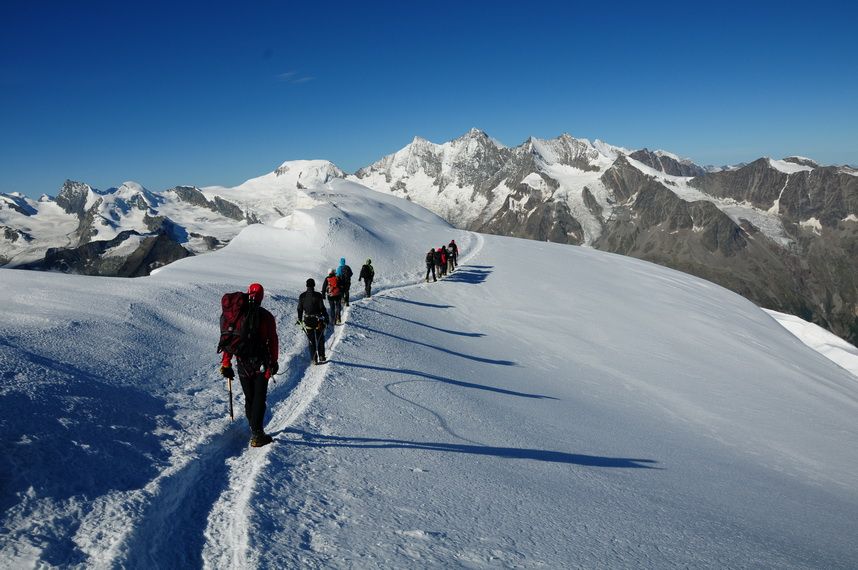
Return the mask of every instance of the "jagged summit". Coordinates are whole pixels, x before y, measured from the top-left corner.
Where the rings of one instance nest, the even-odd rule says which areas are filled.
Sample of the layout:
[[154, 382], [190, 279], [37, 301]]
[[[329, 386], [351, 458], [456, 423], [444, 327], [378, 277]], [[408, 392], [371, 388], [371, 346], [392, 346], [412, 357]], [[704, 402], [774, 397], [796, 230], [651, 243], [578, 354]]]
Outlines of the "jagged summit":
[[454, 139], [454, 141], [469, 140], [469, 139], [492, 140], [483, 130], [476, 128], [471, 128], [465, 133]]

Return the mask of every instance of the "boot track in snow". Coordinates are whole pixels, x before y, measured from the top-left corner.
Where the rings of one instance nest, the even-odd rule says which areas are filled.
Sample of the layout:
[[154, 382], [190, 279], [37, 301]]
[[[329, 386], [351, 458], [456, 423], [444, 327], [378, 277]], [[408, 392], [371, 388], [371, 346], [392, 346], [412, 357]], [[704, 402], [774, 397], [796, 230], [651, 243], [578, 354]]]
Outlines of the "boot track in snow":
[[[113, 536], [99, 544], [91, 544], [86, 548], [90, 564], [99, 567], [151, 568], [156, 567], [252, 567], [258, 563], [251, 549], [251, 501], [258, 477], [268, 463], [268, 453], [278, 448], [278, 441], [260, 448], [248, 448], [248, 432], [239, 412], [235, 421], [208, 436], [186, 461], [171, 467], [141, 490], [122, 500], [99, 507], [104, 510], [94, 523], [117, 527]], [[305, 362], [306, 348], [300, 341], [288, 355], [285, 369], [289, 371], [281, 387], [274, 386], [269, 393], [270, 420], [266, 426], [268, 432], [276, 435], [296, 422], [318, 394], [331, 362], [330, 358], [346, 331], [346, 326], [335, 327], [327, 343], [329, 359], [324, 366], [313, 366]], [[385, 296], [392, 292], [428, 286], [421, 280], [414, 283], [378, 289], [373, 296]], [[470, 253], [459, 258], [464, 264], [479, 253], [485, 240], [478, 234], [471, 234], [475, 238]], [[343, 325], [347, 325], [350, 308], [343, 308]], [[353, 302], [363, 303], [371, 301], [364, 297]], [[285, 390], [285, 397], [276, 397]]]
[[[220, 568], [227, 567], [238, 568], [253, 567], [258, 564], [250, 550], [250, 516], [252, 512], [250, 501], [259, 475], [268, 463], [268, 454], [277, 448], [277, 438], [272, 444], [261, 448], [247, 450], [239, 456], [230, 460], [230, 486], [219, 498], [212, 509], [205, 534], [206, 540], [202, 555], [205, 567]], [[329, 367], [329, 365], [307, 367], [302, 380], [294, 387], [285, 401], [272, 410], [272, 417], [266, 428], [272, 434], [279, 433], [294, 424], [313, 401], [318, 393]], [[329, 356], [327, 362], [332, 364], [330, 358], [346, 332], [350, 308], [343, 307], [343, 327], [334, 327], [334, 333], [327, 350]], [[385, 296], [392, 292], [427, 286], [422, 282], [378, 290], [374, 296]], [[484, 240], [479, 234], [473, 234], [476, 238], [474, 247], [462, 261], [466, 262], [476, 256], [483, 246]], [[352, 303], [366, 303], [370, 299], [362, 298]]]

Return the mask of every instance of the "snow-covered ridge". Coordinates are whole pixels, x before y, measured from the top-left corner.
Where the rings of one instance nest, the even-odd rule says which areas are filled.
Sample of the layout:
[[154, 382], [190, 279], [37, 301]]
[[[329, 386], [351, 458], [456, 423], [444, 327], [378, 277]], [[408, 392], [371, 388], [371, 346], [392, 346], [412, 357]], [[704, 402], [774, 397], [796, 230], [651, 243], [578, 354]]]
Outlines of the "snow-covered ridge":
[[[147, 278], [121, 281], [51, 273], [0, 271], [1, 360], [7, 377], [0, 387], [0, 420], [0, 489], [1, 567], [278, 567], [619, 567], [728, 566], [848, 568], [858, 556], [853, 530], [858, 511], [858, 380], [803, 344], [750, 302], [716, 285], [650, 263], [588, 249], [458, 231], [416, 204], [335, 177], [317, 188], [296, 191], [296, 209], [273, 225], [252, 224], [216, 253], [179, 260]], [[225, 384], [217, 373], [217, 317], [221, 294], [261, 281], [281, 339], [280, 377], [269, 388], [267, 427], [277, 440], [265, 449], [248, 449], [240, 388], [234, 384], [237, 419], [229, 422]], [[342, 255], [355, 270], [370, 257], [377, 274], [373, 298], [365, 301], [356, 282], [345, 325], [334, 329], [327, 366], [310, 366], [303, 332], [294, 325], [298, 295], [308, 277], [320, 278]], [[439, 283], [423, 283], [422, 253], [454, 238], [462, 249], [461, 267]], [[558, 282], [564, 286], [564, 301], [521, 305], [523, 293], [536, 300], [556, 298]], [[530, 175], [526, 183], [548, 188], [545, 178]]]

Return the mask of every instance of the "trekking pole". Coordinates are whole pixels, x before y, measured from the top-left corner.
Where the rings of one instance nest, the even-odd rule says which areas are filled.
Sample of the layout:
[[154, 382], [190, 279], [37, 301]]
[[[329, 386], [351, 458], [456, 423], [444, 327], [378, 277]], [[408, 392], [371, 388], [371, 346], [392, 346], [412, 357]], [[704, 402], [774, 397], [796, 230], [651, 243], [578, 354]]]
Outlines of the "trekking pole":
[[229, 409], [230, 421], [234, 420], [233, 405], [232, 379], [233, 378], [228, 378], [229, 403]]

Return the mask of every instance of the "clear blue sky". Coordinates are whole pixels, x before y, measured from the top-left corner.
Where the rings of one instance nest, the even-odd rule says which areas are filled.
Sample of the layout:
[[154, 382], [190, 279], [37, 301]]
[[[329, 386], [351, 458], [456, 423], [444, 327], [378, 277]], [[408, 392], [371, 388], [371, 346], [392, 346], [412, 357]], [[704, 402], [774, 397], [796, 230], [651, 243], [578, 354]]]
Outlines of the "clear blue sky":
[[665, 3], [497, 1], [247, 2], [48, 2], [20, 0], [0, 3], [0, 191], [55, 195], [66, 177], [106, 188], [132, 179], [155, 191], [179, 184], [233, 184], [270, 171], [286, 159], [326, 158], [350, 172], [406, 145], [416, 134], [440, 143], [477, 126], [508, 145], [520, 144], [527, 136], [554, 137], [564, 132], [632, 148], [665, 148], [704, 164], [734, 163], [764, 156], [806, 155], [828, 164], [858, 163], [858, 12], [851, 2], [689, 2]]

